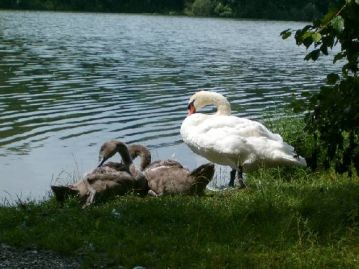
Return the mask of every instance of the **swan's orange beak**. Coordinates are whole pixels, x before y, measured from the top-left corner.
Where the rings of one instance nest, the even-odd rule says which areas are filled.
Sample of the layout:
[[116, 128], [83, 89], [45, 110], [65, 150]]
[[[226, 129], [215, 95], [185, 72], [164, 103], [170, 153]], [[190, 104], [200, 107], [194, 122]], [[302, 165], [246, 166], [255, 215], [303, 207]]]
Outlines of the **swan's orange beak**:
[[190, 104], [189, 102], [188, 108], [188, 112], [187, 116], [191, 116], [189, 115], [196, 113], [196, 109], [195, 108], [193, 100]]

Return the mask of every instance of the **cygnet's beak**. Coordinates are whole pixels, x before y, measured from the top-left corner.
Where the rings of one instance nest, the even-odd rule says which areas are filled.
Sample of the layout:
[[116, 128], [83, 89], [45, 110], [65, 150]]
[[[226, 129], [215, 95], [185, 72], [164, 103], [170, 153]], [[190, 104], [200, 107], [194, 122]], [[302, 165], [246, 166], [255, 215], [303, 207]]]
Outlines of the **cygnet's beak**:
[[103, 158], [100, 154], [99, 157], [99, 161], [98, 159], [99, 163], [97, 167], [101, 167], [106, 160], [107, 159]]

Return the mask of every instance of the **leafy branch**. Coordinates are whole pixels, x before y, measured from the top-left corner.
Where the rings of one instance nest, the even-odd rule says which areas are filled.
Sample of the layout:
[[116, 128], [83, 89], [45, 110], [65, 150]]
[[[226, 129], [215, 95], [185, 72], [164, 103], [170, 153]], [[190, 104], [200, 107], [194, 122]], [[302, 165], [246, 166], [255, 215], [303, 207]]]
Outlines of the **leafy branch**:
[[311, 51], [307, 53], [304, 59], [316, 61], [321, 55], [329, 55], [328, 50], [340, 45], [340, 51], [333, 56], [333, 64], [340, 60], [343, 62], [341, 75], [333, 73], [327, 75], [327, 85], [322, 87], [319, 92], [311, 94], [306, 100], [294, 103], [296, 108], [300, 107], [302, 111], [307, 111], [305, 119], [306, 129], [314, 138], [316, 142], [311, 155], [307, 157], [312, 168], [316, 168], [320, 164], [327, 169], [332, 163], [337, 171], [352, 173], [353, 167], [359, 173], [359, 82], [358, 73], [359, 43], [359, 0], [341, 1], [340, 7], [334, 7], [322, 18], [303, 28], [295, 31], [288, 29], [280, 33], [283, 39], [290, 37], [295, 32], [296, 45], [303, 45], [308, 49], [312, 47]]

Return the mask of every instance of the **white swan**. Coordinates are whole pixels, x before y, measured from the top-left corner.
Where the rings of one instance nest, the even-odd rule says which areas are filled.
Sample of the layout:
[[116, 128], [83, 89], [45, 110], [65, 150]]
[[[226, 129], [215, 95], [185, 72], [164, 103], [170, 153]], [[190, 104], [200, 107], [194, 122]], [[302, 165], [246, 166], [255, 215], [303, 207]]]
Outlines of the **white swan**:
[[[188, 115], [182, 124], [180, 132], [183, 140], [194, 152], [202, 156], [212, 162], [222, 165], [230, 166], [232, 168], [229, 186], [234, 186], [235, 175], [237, 170], [238, 180], [241, 187], [245, 187], [242, 176], [242, 172], [252, 171], [261, 166], [270, 167], [285, 164], [299, 165], [306, 166], [306, 160], [297, 154], [293, 147], [284, 142], [281, 136], [273, 133], [260, 123], [249, 119], [241, 118], [231, 115], [231, 109], [228, 100], [222, 95], [215, 92], [201, 91], [196, 93], [190, 98], [188, 106]], [[206, 105], [215, 105], [217, 108], [217, 112], [211, 115], [195, 112]]]

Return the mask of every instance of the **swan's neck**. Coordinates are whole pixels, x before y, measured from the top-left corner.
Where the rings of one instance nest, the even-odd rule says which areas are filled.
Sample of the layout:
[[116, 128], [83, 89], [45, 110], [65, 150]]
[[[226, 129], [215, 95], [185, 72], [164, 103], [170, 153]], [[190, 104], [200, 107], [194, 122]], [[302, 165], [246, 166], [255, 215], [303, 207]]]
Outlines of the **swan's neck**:
[[145, 147], [141, 145], [130, 145], [129, 148], [129, 152], [133, 161], [137, 156], [140, 156], [141, 159], [140, 168], [142, 172], [151, 162], [151, 154], [149, 150]]
[[122, 158], [122, 160], [124, 164], [127, 168], [130, 173], [135, 179], [136, 180], [142, 176], [142, 174], [136, 167], [133, 163], [133, 162], [127, 147], [126, 145], [121, 143], [122, 144], [118, 144], [118, 151]]
[[133, 163], [128, 150], [126, 145], [122, 143], [118, 143], [117, 147], [118, 151], [121, 156], [123, 163], [128, 167]]
[[145, 152], [143, 152], [140, 154], [141, 158], [140, 169], [143, 171], [151, 162], [151, 155], [150, 155]]
[[214, 114], [219, 115], [230, 115], [231, 113], [231, 109], [230, 104], [226, 98], [220, 95], [216, 94], [212, 94], [212, 96], [208, 96], [210, 97], [203, 103], [207, 104], [205, 105], [210, 104], [208, 105], [213, 104], [217, 107], [217, 112]]
[[214, 92], [205, 92], [204, 95], [205, 96], [203, 99], [204, 105], [209, 105], [214, 104], [217, 108], [217, 112], [214, 114], [219, 115], [230, 115], [231, 113], [231, 109], [230, 104], [226, 98], [222, 95]]
[[217, 102], [215, 102], [215, 104], [217, 108], [217, 112], [214, 114], [219, 115], [231, 115], [231, 110], [229, 102], [226, 100], [220, 100]]

